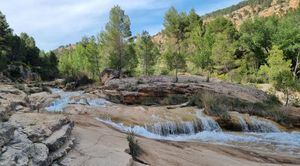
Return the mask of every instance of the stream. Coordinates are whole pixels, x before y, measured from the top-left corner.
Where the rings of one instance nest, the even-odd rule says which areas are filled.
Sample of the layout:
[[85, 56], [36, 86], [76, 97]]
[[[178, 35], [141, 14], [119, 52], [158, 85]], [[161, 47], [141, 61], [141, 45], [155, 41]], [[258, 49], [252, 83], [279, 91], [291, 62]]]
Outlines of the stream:
[[[147, 124], [141, 125], [125, 125], [122, 123], [113, 121], [109, 118], [105, 118], [96, 117], [96, 120], [123, 132], [133, 132], [138, 135], [152, 139], [176, 141], [185, 141], [218, 144], [242, 148], [248, 150], [267, 153], [298, 157], [300, 156], [300, 132], [296, 131], [286, 132], [281, 131], [274, 123], [266, 119], [258, 118], [254, 116], [250, 119], [252, 125], [247, 124], [242, 115], [236, 112], [239, 122], [243, 129], [243, 132], [237, 132], [223, 131], [217, 122], [212, 118], [206, 115], [202, 109], [198, 109], [196, 112], [196, 121], [164, 121], [160, 123], [155, 123], [151, 125]], [[47, 107], [45, 109], [50, 112], [63, 112], [65, 107], [69, 105], [84, 105], [88, 107], [97, 108], [107, 107], [113, 109], [112, 104], [104, 99], [83, 97], [84, 93], [83, 91], [71, 92], [67, 92], [57, 89], [52, 89], [52, 93], [59, 94], [61, 97], [53, 102]]]

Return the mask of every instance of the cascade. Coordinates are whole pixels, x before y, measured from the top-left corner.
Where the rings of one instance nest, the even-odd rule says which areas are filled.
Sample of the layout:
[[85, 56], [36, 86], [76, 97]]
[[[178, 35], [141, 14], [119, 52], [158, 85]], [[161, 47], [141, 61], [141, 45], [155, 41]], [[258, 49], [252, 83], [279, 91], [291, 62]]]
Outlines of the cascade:
[[207, 131], [222, 131], [222, 130], [219, 125], [215, 120], [208, 116], [204, 115], [203, 111], [204, 111], [202, 108], [201, 110], [197, 110], [196, 114], [197, 118], [201, 121], [202, 130]]
[[249, 129], [248, 125], [240, 113], [238, 113], [236, 114], [239, 120], [239, 122], [242, 128], [242, 131], [247, 132], [249, 131]]
[[257, 132], [265, 132], [263, 133], [272, 132], [280, 132], [280, 131], [277, 126], [270, 121], [265, 119], [260, 119], [256, 117], [252, 116], [254, 117], [251, 117], [251, 124], [249, 124], [250, 131]]

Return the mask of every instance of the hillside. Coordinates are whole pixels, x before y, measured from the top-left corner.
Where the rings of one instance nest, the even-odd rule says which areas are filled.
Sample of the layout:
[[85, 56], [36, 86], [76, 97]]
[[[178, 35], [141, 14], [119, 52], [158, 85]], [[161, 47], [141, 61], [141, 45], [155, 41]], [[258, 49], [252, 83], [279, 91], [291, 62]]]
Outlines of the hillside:
[[[289, 11], [294, 10], [299, 8], [300, 4], [300, 0], [245, 0], [235, 5], [209, 13], [201, 17], [203, 18], [204, 22], [209, 22], [213, 20], [218, 17], [223, 16], [229, 19], [235, 24], [238, 30], [239, 29], [240, 25], [246, 20], [250, 18], [257, 17], [269, 17], [275, 15], [281, 16], [285, 15]], [[162, 32], [158, 33], [152, 37], [153, 42], [157, 44], [160, 48], [164, 45], [165, 41], [164, 39], [165, 37]]]
[[242, 23], [242, 22], [249, 18], [255, 17], [256, 16], [263, 17], [267, 17], [275, 15], [279, 15], [280, 16], [286, 14], [288, 11], [296, 9], [299, 7], [299, 0], [263, 0], [265, 1], [257, 0], [249, 0], [247, 1], [243, 1], [236, 5], [207, 14], [204, 16], [204, 20], [207, 21], [219, 16], [224, 16], [230, 19], [238, 28]]

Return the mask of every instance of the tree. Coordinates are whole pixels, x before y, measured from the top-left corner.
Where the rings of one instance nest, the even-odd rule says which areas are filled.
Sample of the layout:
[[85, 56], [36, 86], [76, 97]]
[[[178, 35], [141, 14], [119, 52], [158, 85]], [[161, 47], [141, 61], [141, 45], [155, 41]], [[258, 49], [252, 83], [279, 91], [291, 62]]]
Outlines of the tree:
[[85, 48], [85, 53], [87, 57], [88, 64], [87, 69], [91, 74], [93, 78], [96, 78], [100, 71], [100, 58], [99, 54], [98, 45], [94, 36], [90, 37], [92, 38], [87, 39], [87, 41], [84, 46]]
[[215, 42], [212, 47], [212, 59], [215, 65], [223, 72], [228, 73], [234, 66], [234, 57], [235, 49], [234, 44], [230, 41], [226, 35], [222, 34], [218, 34], [215, 39]]
[[284, 52], [285, 57], [291, 59], [293, 63], [292, 68], [293, 66], [293, 74], [296, 80], [298, 73], [299, 75], [300, 57], [300, 22], [298, 21], [300, 18], [300, 10], [297, 11], [289, 14], [279, 21], [278, 26], [278, 32], [273, 34], [274, 41]]
[[291, 61], [289, 60], [284, 60], [283, 51], [279, 49], [279, 47], [274, 45], [270, 51], [269, 57], [267, 59], [267, 64], [264, 65], [260, 67], [259, 73], [262, 75], [266, 76], [266, 77], [269, 81], [274, 83], [275, 79], [279, 74], [280, 73], [284, 71], [290, 71]]
[[247, 51], [247, 55], [245, 56], [250, 56], [250, 58], [247, 58], [253, 60], [247, 63], [252, 63], [255, 70], [258, 71], [259, 67], [264, 64], [265, 64], [266, 60], [266, 58], [272, 46], [272, 34], [277, 30], [274, 30], [274, 27], [276, 27], [276, 20], [272, 19], [260, 18], [256, 18], [253, 20], [249, 19], [242, 24], [240, 29], [241, 35], [240, 41], [242, 45], [246, 50]]
[[167, 12], [165, 15], [164, 26], [165, 27], [164, 32], [168, 38], [167, 39], [167, 49], [165, 53], [166, 57], [167, 65], [168, 65], [170, 69], [175, 69], [175, 73], [176, 77], [175, 82], [178, 82], [178, 69], [182, 69], [186, 67], [185, 63], [186, 63], [184, 55], [183, 50], [184, 43], [183, 42], [185, 38], [185, 34], [187, 30], [188, 24], [187, 18], [185, 13], [178, 13], [176, 9], [172, 6]]
[[[125, 13], [119, 6], [116, 6], [111, 9], [109, 18], [109, 22], [106, 25], [104, 33], [103, 31], [102, 41], [101, 41], [104, 46], [104, 49], [108, 50], [106, 51], [109, 61], [109, 66], [119, 71], [120, 75], [122, 75], [123, 69], [128, 63], [123, 59], [131, 59], [130, 55], [134, 58], [135, 55], [132, 55], [126, 54], [126, 48], [127, 48], [131, 38], [130, 24], [130, 20], [129, 18]], [[130, 57], [125, 57], [125, 56], [129, 56]]]
[[299, 84], [293, 77], [293, 75], [291, 71], [285, 70], [281, 70], [283, 71], [278, 72], [274, 79], [274, 87], [278, 90], [283, 91], [286, 96], [286, 101], [285, 105], [287, 106], [288, 105], [290, 92], [294, 91], [298, 91], [299, 89]]
[[144, 75], [148, 76], [154, 73], [154, 69], [153, 68], [156, 63], [159, 53], [158, 49], [152, 41], [151, 37], [147, 31], [143, 31], [143, 33], [142, 34], [138, 36], [136, 43], [136, 53], [139, 59], [140, 64]]
[[9, 44], [9, 42], [11, 38], [12, 34], [12, 30], [10, 29], [5, 17], [0, 10], [0, 71], [3, 70], [6, 66], [8, 62], [8, 57], [10, 54], [11, 48]]
[[21, 44], [23, 49], [22, 50], [23, 52], [24, 62], [28, 65], [32, 67], [40, 66], [41, 63], [39, 55], [40, 51], [38, 47], [36, 46], [34, 38], [29, 36], [29, 35], [25, 33], [21, 33], [20, 36]]

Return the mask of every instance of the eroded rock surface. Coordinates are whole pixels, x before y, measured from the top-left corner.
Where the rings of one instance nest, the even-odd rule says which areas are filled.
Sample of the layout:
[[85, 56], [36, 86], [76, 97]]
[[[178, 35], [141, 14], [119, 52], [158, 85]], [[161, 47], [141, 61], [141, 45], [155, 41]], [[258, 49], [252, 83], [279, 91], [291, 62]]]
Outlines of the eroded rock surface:
[[31, 112], [35, 112], [41, 108], [45, 107], [58, 97], [57, 95], [53, 95], [47, 92], [43, 92], [29, 95], [20, 89], [25, 86], [13, 85], [6, 85], [0, 84], [0, 166], [25, 166], [29, 165], [36, 166], [45, 166], [50, 165], [55, 162], [58, 163], [61, 158], [67, 154], [74, 145], [74, 139], [71, 134], [74, 124], [67, 116], [60, 114], [36, 113], [28, 113]]
[[156, 77], [145, 77], [139, 79], [135, 78], [113, 79], [108, 81], [103, 88], [103, 91], [109, 100], [120, 103], [127, 104], [134, 104], [153, 105], [158, 104], [162, 105], [175, 104], [180, 104], [186, 102], [193, 95], [199, 93], [201, 94], [206, 93], [211, 93], [221, 95], [228, 98], [244, 100], [250, 102], [260, 102], [268, 100], [269, 96], [265, 92], [249, 87], [244, 87], [240, 85], [233, 84], [224, 82], [217, 80], [211, 80], [211, 82], [206, 82], [204, 78], [200, 77], [179, 77], [179, 82], [174, 84], [174, 80], [172, 77], [160, 76]]
[[66, 153], [73, 145], [74, 140], [71, 136], [71, 131], [74, 125], [68, 118], [62, 115], [54, 115], [35, 113], [15, 113], [10, 119], [7, 123], [1, 126], [0, 135], [1, 145], [2, 149], [0, 157], [0, 165], [42, 165], [49, 165], [63, 157]]

